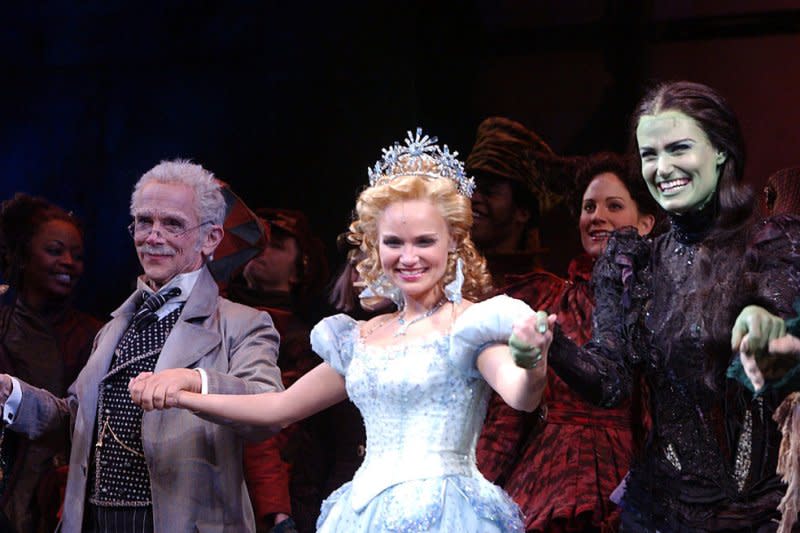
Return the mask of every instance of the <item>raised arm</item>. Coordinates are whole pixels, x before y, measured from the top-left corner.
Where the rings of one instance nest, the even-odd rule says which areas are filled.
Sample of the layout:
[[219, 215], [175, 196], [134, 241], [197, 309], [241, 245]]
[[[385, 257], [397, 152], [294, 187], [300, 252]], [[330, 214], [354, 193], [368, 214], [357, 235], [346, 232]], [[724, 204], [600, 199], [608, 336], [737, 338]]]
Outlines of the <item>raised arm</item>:
[[550, 366], [570, 387], [592, 403], [606, 407], [616, 406], [630, 395], [632, 386], [632, 367], [637, 364], [648, 348], [646, 338], [640, 337], [642, 316], [644, 304], [650, 296], [650, 287], [647, 281], [649, 274], [650, 245], [636, 234], [635, 230], [620, 230], [613, 235], [603, 256], [599, 259], [594, 271], [592, 280], [596, 303], [592, 317], [592, 338], [580, 348], [556, 328], [548, 359]]
[[478, 357], [477, 366], [482, 376], [507, 404], [515, 409], [530, 412], [538, 407], [546, 384], [547, 362], [547, 353], [552, 337], [552, 329], [556, 319], [555, 315], [548, 316], [544, 313], [536, 313], [513, 325], [511, 345], [492, 345], [483, 350]]
[[302, 377], [285, 391], [242, 395], [209, 394], [204, 395], [184, 390], [175, 390], [167, 393], [163, 405], [142, 405], [142, 392], [147, 386], [147, 381], [153, 375], [145, 373], [132, 380], [129, 387], [133, 401], [145, 410], [178, 407], [243, 424], [270, 427], [274, 430], [278, 430], [294, 422], [312, 415], [347, 398], [344, 378], [326, 363], [322, 363]]

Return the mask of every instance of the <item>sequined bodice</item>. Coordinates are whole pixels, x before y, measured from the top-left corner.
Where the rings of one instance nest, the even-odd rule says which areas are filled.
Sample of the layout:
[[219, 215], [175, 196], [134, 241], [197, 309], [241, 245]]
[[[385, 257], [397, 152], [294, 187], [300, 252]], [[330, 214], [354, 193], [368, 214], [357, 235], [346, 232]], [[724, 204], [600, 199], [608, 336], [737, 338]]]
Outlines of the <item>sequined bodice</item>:
[[[709, 342], [712, 336], [711, 321], [720, 316], [735, 316], [734, 302], [722, 300], [703, 290], [700, 254], [707, 253], [701, 244], [682, 244], [675, 239], [673, 234], [667, 234], [655, 242], [651, 262], [653, 292], [643, 322], [651, 347], [650, 351], [643, 354], [643, 372], [650, 388], [650, 403], [655, 421], [649, 449], [650, 457], [666, 460], [662, 467], [670, 471], [685, 472], [695, 487], [711, 487], [704, 490], [715, 493], [720, 490], [734, 495], [743, 485], [748, 471], [735, 469], [742, 434], [749, 444], [750, 428], [744, 436], [742, 423], [749, 406], [724, 404], [735, 391], [736, 383], [727, 383], [721, 375], [711, 389], [704, 380], [704, 370], [708, 363], [707, 346], [716, 344]], [[740, 271], [732, 265], [726, 278], [718, 282], [715, 290], [734, 294]], [[727, 435], [720, 421], [723, 411], [730, 421]], [[709, 299], [714, 301], [714, 316], [709, 311]]]
[[366, 427], [368, 447], [364, 463], [354, 479], [356, 487], [363, 482], [371, 486], [379, 479], [405, 480], [419, 477], [454, 474], [471, 475], [475, 473], [475, 443], [485, 415], [489, 388], [483, 379], [466, 376], [454, 370], [447, 360], [450, 336], [438, 336], [390, 347], [376, 347], [357, 342], [346, 378], [348, 395], [361, 411]]

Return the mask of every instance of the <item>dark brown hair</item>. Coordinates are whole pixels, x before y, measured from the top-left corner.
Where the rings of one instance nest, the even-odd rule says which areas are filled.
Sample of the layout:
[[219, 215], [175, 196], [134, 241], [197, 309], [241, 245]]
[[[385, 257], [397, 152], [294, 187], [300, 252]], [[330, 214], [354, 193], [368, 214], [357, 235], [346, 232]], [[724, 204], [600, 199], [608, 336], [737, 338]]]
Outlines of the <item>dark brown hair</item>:
[[29, 257], [31, 241], [42, 225], [52, 220], [62, 220], [74, 225], [83, 236], [82, 226], [75, 216], [61, 208], [40, 197], [36, 197], [23, 193], [17, 193], [13, 198], [5, 201], [0, 206], [0, 271], [6, 282], [17, 290], [21, 290], [22, 282], [22, 267]]
[[570, 210], [576, 217], [580, 216], [583, 194], [596, 176], [605, 173], [611, 173], [617, 176], [626, 188], [640, 213], [652, 215], [657, 218], [661, 210], [649, 191], [638, 169], [631, 159], [612, 152], [599, 152], [591, 155], [583, 159], [577, 169], [572, 197], [569, 202]]
[[716, 226], [712, 239], [739, 228], [750, 219], [754, 210], [754, 198], [751, 189], [742, 183], [746, 156], [744, 141], [738, 120], [728, 102], [715, 90], [705, 85], [687, 81], [673, 81], [658, 84], [648, 92], [640, 102], [631, 118], [631, 145], [633, 154], [639, 158], [636, 130], [642, 115], [651, 115], [670, 110], [678, 111], [693, 119], [704, 132], [715, 149], [724, 152], [726, 159], [722, 165], [715, 200], [717, 208]]

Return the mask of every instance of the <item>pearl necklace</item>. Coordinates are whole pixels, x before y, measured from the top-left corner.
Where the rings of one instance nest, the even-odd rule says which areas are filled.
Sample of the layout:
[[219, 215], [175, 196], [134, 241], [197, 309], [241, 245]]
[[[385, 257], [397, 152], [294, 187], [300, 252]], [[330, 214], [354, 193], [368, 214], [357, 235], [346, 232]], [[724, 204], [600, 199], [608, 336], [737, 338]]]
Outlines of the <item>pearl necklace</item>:
[[433, 315], [446, 301], [444, 298], [422, 314], [407, 322], [405, 319], [405, 310], [402, 311], [397, 318], [397, 320], [400, 326], [393, 336], [396, 337], [405, 335], [409, 327], [414, 324]]

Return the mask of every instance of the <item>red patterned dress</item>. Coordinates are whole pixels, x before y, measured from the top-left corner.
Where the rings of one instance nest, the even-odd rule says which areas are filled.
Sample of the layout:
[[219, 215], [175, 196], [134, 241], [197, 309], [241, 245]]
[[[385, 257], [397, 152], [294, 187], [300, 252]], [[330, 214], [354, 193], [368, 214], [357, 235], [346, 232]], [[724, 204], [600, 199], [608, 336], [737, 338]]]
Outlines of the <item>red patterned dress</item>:
[[[632, 453], [632, 439], [630, 402], [612, 410], [593, 406], [572, 390], [550, 368], [548, 382], [541, 408], [531, 415], [509, 408], [496, 394], [492, 398], [477, 451], [478, 466], [487, 478], [501, 485], [522, 509], [527, 531], [614, 531], [619, 525], [618, 511], [608, 497], [626, 474]], [[582, 255], [571, 261], [567, 280], [545, 272], [534, 272], [517, 278], [504, 292], [527, 303], [532, 307], [557, 314], [560, 327], [564, 334], [581, 345], [591, 337], [591, 315], [594, 304], [590, 283], [593, 261], [588, 255]]]

